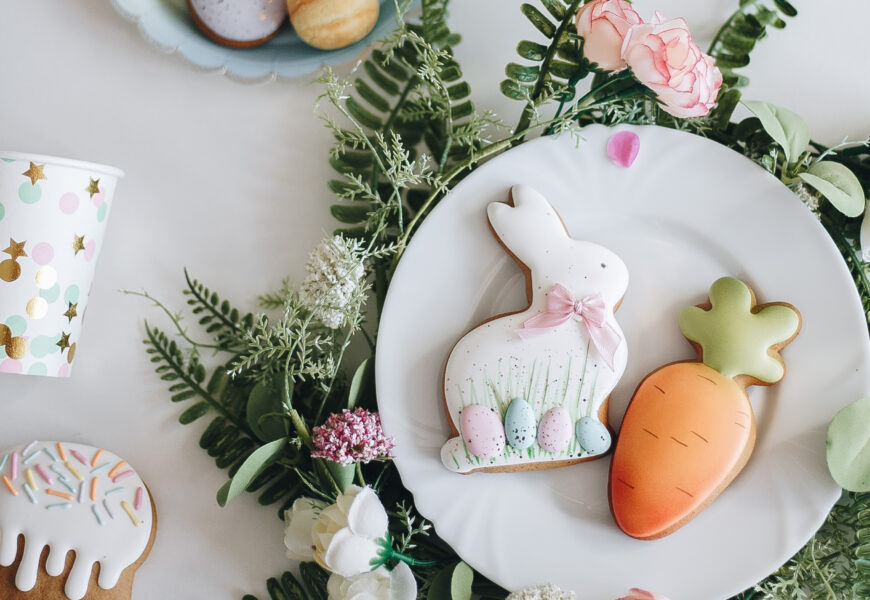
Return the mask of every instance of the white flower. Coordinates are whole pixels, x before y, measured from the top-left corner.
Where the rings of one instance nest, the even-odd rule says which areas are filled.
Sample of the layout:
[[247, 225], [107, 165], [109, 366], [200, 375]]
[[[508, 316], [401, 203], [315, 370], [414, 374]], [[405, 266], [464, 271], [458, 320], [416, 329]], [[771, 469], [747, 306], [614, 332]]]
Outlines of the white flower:
[[327, 570], [346, 578], [371, 571], [381, 560], [381, 552], [385, 546], [387, 535], [388, 518], [384, 508], [375, 492], [369, 487], [361, 488], [352, 484], [337, 498], [337, 502], [322, 510], [312, 529], [314, 548], [313, 556], [315, 561]]
[[304, 497], [296, 499], [290, 510], [285, 511], [285, 535], [284, 542], [287, 549], [288, 558], [302, 562], [314, 560], [314, 548], [312, 534], [313, 527], [326, 503], [311, 498]]
[[417, 592], [417, 585], [410, 567], [406, 564], [400, 562], [391, 572], [382, 566], [373, 571], [346, 578], [336, 574], [331, 575], [327, 584], [327, 589], [330, 600], [415, 600]]
[[575, 595], [573, 591], [566, 592], [552, 584], [541, 585], [529, 587], [512, 593], [507, 596], [506, 600], [575, 600]]
[[342, 327], [346, 322], [350, 313], [354, 312], [357, 308], [354, 304], [359, 301], [359, 291], [364, 282], [365, 270], [361, 259], [360, 242], [336, 236], [322, 240], [310, 255], [306, 268], [306, 277], [301, 284], [299, 292], [302, 303], [326, 326], [335, 329]]

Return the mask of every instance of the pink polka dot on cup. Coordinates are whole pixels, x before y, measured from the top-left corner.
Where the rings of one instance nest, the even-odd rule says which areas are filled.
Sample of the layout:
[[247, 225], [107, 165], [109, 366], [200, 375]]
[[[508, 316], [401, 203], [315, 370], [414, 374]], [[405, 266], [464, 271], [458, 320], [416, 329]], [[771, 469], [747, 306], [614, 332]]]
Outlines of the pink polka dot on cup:
[[77, 211], [79, 204], [79, 197], [73, 192], [67, 192], [60, 197], [59, 204], [60, 209], [64, 214], [71, 215]]
[[94, 206], [98, 208], [102, 206], [105, 202], [105, 193], [101, 187], [99, 192], [93, 195], [92, 199]]
[[0, 363], [0, 373], [20, 374], [23, 373], [23, 367], [21, 361], [7, 358]]
[[96, 243], [94, 240], [90, 240], [85, 243], [84, 252], [84, 256], [87, 261], [91, 261], [94, 257], [96, 252]]
[[40, 242], [34, 246], [31, 252], [31, 255], [34, 261], [39, 265], [44, 266], [51, 262], [54, 256], [54, 251], [52, 245], [46, 242]]

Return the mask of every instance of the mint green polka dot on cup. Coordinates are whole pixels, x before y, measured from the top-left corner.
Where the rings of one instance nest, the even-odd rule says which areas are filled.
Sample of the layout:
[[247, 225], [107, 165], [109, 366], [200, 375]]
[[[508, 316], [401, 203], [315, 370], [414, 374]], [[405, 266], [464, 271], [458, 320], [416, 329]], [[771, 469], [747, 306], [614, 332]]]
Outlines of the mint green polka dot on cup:
[[0, 346], [0, 360], [6, 359], [7, 355], [5, 350], [5, 346]]
[[65, 302], [70, 303], [77, 304], [79, 299], [80, 291], [77, 285], [70, 285], [66, 290], [64, 296]]
[[60, 335], [56, 335], [54, 336], [38, 336], [32, 339], [30, 343], [30, 353], [37, 358], [42, 358], [51, 354], [61, 351], [61, 348], [56, 344], [60, 339]]
[[46, 302], [50, 304], [56, 302], [60, 295], [60, 286], [56, 284], [49, 289], [45, 290], [40, 290], [39, 294]]
[[108, 211], [108, 203], [103, 203], [98, 209], [97, 214], [97, 218], [98, 222], [102, 223], [105, 219], [107, 215]]
[[47, 376], [48, 370], [46, 365], [42, 363], [34, 363], [29, 367], [28, 372], [29, 375], [40, 376]]
[[21, 201], [26, 204], [33, 204], [39, 201], [41, 196], [42, 190], [41, 186], [38, 184], [32, 184], [29, 180], [19, 187], [18, 194]]
[[0, 221], [2, 221], [5, 215], [5, 209], [2, 203], [0, 203]]
[[6, 320], [5, 324], [10, 330], [13, 337], [18, 337], [25, 334], [27, 327], [27, 321], [23, 316], [17, 315], [13, 315]]

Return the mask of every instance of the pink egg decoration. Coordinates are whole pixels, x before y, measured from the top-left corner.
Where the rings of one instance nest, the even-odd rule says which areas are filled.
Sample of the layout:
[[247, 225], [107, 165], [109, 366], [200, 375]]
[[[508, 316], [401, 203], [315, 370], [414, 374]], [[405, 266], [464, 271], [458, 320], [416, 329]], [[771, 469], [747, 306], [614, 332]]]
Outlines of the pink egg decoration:
[[472, 404], [462, 409], [460, 419], [461, 435], [469, 452], [476, 457], [485, 459], [494, 457], [504, 452], [505, 444], [505, 437], [504, 428], [498, 414], [491, 409], [477, 404]]
[[542, 418], [539, 425], [537, 438], [539, 446], [545, 451], [555, 453], [564, 451], [568, 446], [573, 435], [573, 429], [570, 415], [567, 409], [563, 407], [556, 407], [547, 411]]

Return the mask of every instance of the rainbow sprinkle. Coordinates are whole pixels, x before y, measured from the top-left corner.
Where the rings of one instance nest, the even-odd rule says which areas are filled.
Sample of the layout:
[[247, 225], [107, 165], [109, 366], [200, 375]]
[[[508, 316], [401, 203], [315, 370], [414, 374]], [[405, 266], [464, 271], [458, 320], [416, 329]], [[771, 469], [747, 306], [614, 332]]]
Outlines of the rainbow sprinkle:
[[113, 478], [112, 479], [112, 483], [117, 483], [122, 480], [134, 475], [134, 471], [130, 470], [128, 470], [119, 474]]
[[34, 491], [29, 484], [25, 483], [23, 487], [29, 499], [30, 499], [31, 503], [36, 504], [38, 503], [34, 493]]
[[25, 472], [25, 476], [27, 483], [33, 491], [39, 491], [35, 481], [32, 470], [29, 467]]
[[91, 467], [96, 467], [97, 463], [102, 455], [103, 453], [103, 449], [99, 449], [95, 454], [90, 464]]
[[104, 525], [104, 522], [100, 514], [96, 504], [92, 505], [92, 511], [96, 518], [99, 525], [102, 526]]
[[62, 492], [52, 489], [47, 489], [46, 492], [47, 494], [63, 498], [71, 502], [75, 499], [73, 495]]
[[67, 461], [63, 464], [73, 475], [77, 480], [82, 481], [85, 479], [80, 472], [76, 468], [73, 464]]
[[118, 473], [127, 463], [123, 460], [115, 465], [109, 473], [108, 476], [111, 479], [115, 477]]
[[98, 483], [98, 479], [96, 478], [92, 478], [91, 482], [90, 493], [90, 498], [92, 501], [96, 501], [97, 489]]
[[96, 467], [90, 470], [90, 474], [94, 474], [108, 467], [109, 467], [110, 463], [103, 463], [103, 464]]
[[9, 454], [7, 454], [3, 456], [2, 460], [0, 460], [0, 470], [3, 470], [8, 462]]
[[70, 452], [80, 463], [86, 466], [89, 466], [89, 462], [84, 455], [77, 451], [78, 450], [71, 449]]
[[35, 452], [34, 452], [29, 455], [25, 456], [23, 454], [21, 455], [24, 456], [22, 463], [26, 465], [33, 461], [39, 454], [41, 452], [37, 451]]
[[106, 511], [106, 512], [111, 519], [114, 519], [114, 516], [108, 504], [107, 500], [103, 499], [103, 505]]
[[66, 487], [71, 492], [76, 494], [77, 490], [69, 481], [66, 477], [61, 476], [59, 479], [60, 483]]
[[118, 487], [109, 490], [105, 492], [106, 497], [107, 496], [123, 491], [124, 487]]
[[37, 440], [35, 440], [26, 446], [22, 452], [23, 455], [28, 455], [35, 445], [38, 443]]
[[134, 507], [136, 511], [140, 510], [142, 506], [143, 494], [143, 488], [138, 486], [135, 494]]
[[58, 458], [54, 455], [48, 447], [44, 447], [46, 448], [43, 448], [43, 452], [45, 452], [53, 462], [57, 462]]
[[47, 510], [68, 509], [71, 508], [72, 504], [70, 503], [58, 503], [54, 504], [48, 505], [46, 507]]
[[14, 487], [8, 477], [4, 474], [2, 477], [2, 481], [13, 496], [17, 496], [18, 494], [17, 490]]
[[122, 509], [125, 511], [135, 526], [138, 527], [139, 525], [139, 521], [136, 516], [129, 504], [125, 501], [122, 501], [121, 504]]
[[51, 485], [53, 484], [53, 480], [50, 475], [47, 471], [43, 466], [38, 464], [34, 467], [37, 472], [47, 484]]
[[11, 478], [13, 481], [18, 478], [19, 462], [20, 457], [18, 451], [12, 453], [11, 474]]
[[78, 495], [78, 502], [80, 503], [84, 503], [86, 499], [86, 494], [85, 483], [83, 482], [79, 484]]
[[57, 442], [56, 445], [59, 454], [62, 461], [66, 462], [68, 459], [64, 448], [61, 442]]

